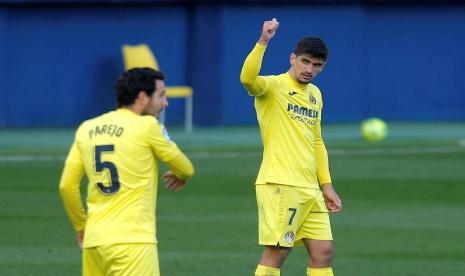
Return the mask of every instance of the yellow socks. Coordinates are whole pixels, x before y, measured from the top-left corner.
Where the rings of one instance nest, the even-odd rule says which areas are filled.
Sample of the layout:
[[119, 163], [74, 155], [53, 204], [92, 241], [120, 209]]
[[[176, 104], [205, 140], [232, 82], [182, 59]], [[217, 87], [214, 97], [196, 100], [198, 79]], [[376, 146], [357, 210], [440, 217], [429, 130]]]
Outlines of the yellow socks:
[[255, 272], [255, 276], [280, 276], [280, 268], [276, 268], [264, 266], [259, 264]]
[[331, 267], [325, 268], [313, 268], [307, 267], [307, 276], [334, 276], [333, 272]]
[[[255, 272], [255, 276], [280, 276], [280, 268], [276, 268], [264, 266], [259, 264]], [[313, 268], [307, 267], [307, 276], [334, 276], [333, 271], [331, 267], [323, 268]]]

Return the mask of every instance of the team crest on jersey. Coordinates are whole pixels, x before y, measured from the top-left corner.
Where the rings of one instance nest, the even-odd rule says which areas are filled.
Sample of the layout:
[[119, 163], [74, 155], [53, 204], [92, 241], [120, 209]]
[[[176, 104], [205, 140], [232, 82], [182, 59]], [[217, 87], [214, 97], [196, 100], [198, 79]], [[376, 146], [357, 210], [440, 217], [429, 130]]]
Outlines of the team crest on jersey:
[[311, 104], [316, 104], [316, 98], [312, 95], [310, 95], [309, 100]]
[[290, 231], [288, 232], [284, 235], [284, 239], [289, 243], [290, 243], [294, 242], [295, 238], [295, 236], [294, 232]]

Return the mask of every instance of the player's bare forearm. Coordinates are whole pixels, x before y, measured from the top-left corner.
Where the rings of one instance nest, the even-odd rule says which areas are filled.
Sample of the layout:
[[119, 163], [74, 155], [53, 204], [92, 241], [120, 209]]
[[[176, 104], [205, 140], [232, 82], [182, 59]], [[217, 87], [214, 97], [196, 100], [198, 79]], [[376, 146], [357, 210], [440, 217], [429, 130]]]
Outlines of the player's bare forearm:
[[334, 189], [332, 183], [326, 183], [321, 185], [321, 187], [323, 194], [325, 198], [326, 205], [329, 211], [333, 213], [336, 213], [342, 210], [342, 202], [338, 195]]
[[266, 46], [269, 42], [274, 36], [279, 26], [279, 23], [276, 18], [274, 18], [270, 21], [266, 21], [264, 22], [261, 35], [258, 41], [259, 44]]

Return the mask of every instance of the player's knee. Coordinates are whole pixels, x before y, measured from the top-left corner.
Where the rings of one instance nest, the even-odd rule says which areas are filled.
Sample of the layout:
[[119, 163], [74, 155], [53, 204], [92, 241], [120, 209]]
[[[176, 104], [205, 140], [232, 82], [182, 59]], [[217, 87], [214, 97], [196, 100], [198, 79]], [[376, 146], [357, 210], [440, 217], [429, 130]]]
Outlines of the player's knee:
[[312, 252], [311, 253], [311, 263], [318, 266], [327, 267], [331, 266], [332, 260], [334, 254], [334, 250], [332, 244], [322, 246]]
[[269, 265], [273, 267], [281, 267], [281, 266], [284, 262], [291, 251], [291, 248], [269, 246], [268, 246], [265, 249], [262, 259], [260, 263], [262, 264]]

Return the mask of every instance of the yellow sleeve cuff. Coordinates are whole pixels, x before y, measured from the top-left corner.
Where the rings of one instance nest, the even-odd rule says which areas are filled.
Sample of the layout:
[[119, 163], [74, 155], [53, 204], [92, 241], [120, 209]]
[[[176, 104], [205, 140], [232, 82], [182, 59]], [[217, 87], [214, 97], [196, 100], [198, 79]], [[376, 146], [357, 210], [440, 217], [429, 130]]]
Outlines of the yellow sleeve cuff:
[[166, 162], [168, 166], [171, 170], [179, 179], [186, 180], [193, 176], [195, 172], [193, 165], [189, 159], [180, 151], [179, 152], [174, 158], [173, 158]]

